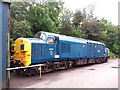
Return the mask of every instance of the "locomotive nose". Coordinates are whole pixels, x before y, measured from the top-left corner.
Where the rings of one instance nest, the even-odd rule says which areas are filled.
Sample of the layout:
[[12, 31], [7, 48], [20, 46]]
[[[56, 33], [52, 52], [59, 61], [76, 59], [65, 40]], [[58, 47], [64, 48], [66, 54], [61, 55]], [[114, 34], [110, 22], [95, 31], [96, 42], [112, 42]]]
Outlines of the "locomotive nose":
[[26, 40], [26, 38], [24, 41], [24, 38], [20, 38], [15, 41], [15, 44], [12, 45], [12, 52], [14, 52], [13, 57], [14, 57], [14, 61], [21, 61], [19, 62], [24, 64], [24, 66], [29, 66], [27, 65], [31, 64], [31, 43]]

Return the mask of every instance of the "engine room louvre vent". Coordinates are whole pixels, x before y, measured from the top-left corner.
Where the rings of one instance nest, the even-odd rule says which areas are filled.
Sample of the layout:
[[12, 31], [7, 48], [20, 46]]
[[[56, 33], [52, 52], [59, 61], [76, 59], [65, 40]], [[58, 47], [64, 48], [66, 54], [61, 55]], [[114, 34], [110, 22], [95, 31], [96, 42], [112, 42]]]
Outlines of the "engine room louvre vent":
[[62, 53], [70, 53], [70, 44], [66, 43], [62, 43], [62, 49], [61, 47], [62, 51], [61, 49]]
[[33, 58], [38, 58], [45, 57], [45, 53], [44, 55], [45, 52], [44, 50], [46, 50], [44, 48], [45, 46], [41, 44], [32, 44], [32, 54]]

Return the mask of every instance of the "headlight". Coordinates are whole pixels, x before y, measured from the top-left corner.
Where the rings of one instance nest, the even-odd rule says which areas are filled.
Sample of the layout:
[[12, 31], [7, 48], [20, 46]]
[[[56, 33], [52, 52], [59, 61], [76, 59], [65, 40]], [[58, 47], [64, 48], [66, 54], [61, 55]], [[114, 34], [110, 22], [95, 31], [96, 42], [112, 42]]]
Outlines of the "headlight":
[[27, 55], [28, 58], [30, 58], [30, 55]]
[[25, 44], [21, 45], [21, 50], [24, 50], [24, 45]]

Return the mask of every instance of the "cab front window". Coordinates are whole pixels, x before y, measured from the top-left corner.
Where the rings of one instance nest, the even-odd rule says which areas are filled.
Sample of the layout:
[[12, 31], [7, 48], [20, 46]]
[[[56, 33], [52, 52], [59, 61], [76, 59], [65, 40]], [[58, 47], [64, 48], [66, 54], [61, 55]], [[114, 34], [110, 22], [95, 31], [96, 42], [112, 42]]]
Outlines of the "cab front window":
[[47, 36], [43, 33], [39, 33], [35, 35], [35, 38], [38, 38], [45, 41], [46, 37]]
[[40, 38], [41, 33], [39, 33], [35, 35], [35, 38]]

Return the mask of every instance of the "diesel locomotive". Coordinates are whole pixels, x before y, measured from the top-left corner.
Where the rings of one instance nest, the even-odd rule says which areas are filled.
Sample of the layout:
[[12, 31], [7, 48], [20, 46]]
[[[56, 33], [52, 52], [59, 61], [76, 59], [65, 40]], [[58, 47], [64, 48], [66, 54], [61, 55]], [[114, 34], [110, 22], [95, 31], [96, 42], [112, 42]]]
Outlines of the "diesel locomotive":
[[[104, 43], [99, 42], [85, 39], [79, 38], [63, 35], [52, 33], [41, 31], [37, 33], [34, 38], [18, 38], [12, 46], [13, 57], [14, 61], [14, 66], [27, 66], [36, 64], [40, 64], [41, 63], [45, 65], [42, 67], [42, 71], [45, 72], [48, 70], [62, 68], [67, 68], [72, 67], [78, 65], [88, 64], [95, 63], [102, 63], [107, 62], [109, 55], [109, 50], [105, 45]], [[37, 67], [36, 69], [35, 67], [36, 72], [39, 72]]]

